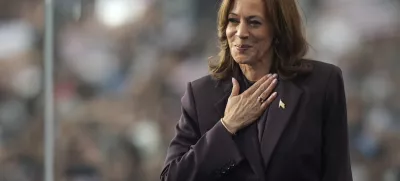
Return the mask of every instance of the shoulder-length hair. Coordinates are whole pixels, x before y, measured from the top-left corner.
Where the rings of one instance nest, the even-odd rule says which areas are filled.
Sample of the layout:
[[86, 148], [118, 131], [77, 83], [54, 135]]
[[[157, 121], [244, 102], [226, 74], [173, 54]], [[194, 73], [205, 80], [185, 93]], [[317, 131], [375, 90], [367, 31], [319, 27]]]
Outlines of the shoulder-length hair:
[[[270, 22], [274, 38], [271, 48], [273, 49], [272, 64], [271, 71], [277, 73], [284, 79], [290, 79], [295, 77], [300, 74], [309, 73], [312, 69], [312, 65], [303, 59], [308, 50], [308, 44], [305, 39], [303, 34], [301, 17], [295, 0], [263, 0], [266, 8], [266, 15]], [[236, 69], [237, 70], [238, 65], [231, 56], [226, 34], [226, 30], [228, 23], [228, 16], [234, 4], [234, 0], [222, 0], [218, 13], [217, 21], [218, 29], [218, 34], [220, 50], [218, 58], [216, 62], [211, 60], [209, 62], [209, 69], [211, 76], [219, 80], [231, 77]]]

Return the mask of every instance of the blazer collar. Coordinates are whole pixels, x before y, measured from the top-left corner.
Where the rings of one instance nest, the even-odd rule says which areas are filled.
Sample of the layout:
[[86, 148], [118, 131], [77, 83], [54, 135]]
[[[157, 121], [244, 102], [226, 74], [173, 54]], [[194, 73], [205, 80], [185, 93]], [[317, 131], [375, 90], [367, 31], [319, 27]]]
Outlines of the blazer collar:
[[[254, 171], [263, 181], [265, 176], [264, 172], [267, 167], [277, 143], [296, 108], [302, 94], [302, 90], [290, 80], [283, 80], [279, 78], [278, 84], [275, 90], [279, 94], [270, 105], [268, 112], [266, 123], [264, 129], [264, 133], [261, 140], [261, 144], [259, 143], [257, 135], [257, 121], [242, 130], [239, 131], [235, 137], [235, 141]], [[214, 105], [220, 117], [223, 117], [226, 105], [232, 89], [232, 83], [230, 79], [221, 81], [217, 84], [222, 88], [223, 92], [220, 99]], [[283, 107], [282, 103], [286, 105]]]

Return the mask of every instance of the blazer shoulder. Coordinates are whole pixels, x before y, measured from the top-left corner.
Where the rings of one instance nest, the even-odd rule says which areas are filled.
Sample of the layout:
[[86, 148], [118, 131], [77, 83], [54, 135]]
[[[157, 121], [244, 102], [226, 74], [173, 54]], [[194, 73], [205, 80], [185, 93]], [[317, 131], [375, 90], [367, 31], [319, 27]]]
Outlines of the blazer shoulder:
[[342, 72], [341, 68], [333, 64], [320, 61], [316, 60], [306, 60], [308, 61], [313, 65], [313, 69], [311, 73], [311, 76], [319, 79], [324, 79], [322, 80], [327, 81], [333, 76], [342, 76]]
[[190, 82], [193, 89], [196, 90], [201, 89], [207, 87], [214, 87], [218, 84], [218, 80], [216, 80], [210, 75], [206, 75]]
[[341, 69], [337, 66], [332, 64], [320, 61], [314, 60], [307, 60], [312, 66], [312, 71], [308, 74], [306, 74], [302, 76], [300, 76], [296, 79], [295, 84], [299, 86], [304, 88], [309, 87], [307, 88], [319, 92], [326, 92], [332, 86], [336, 87], [341, 85], [343, 81], [342, 73]]
[[211, 75], [207, 75], [202, 77], [191, 82], [190, 82], [193, 95], [193, 99], [194, 98], [198, 109], [207, 109], [204, 107], [209, 107], [216, 103], [228, 93], [230, 93], [226, 91], [231, 87], [230, 81], [224, 80], [220, 80], [214, 79]]
[[229, 85], [230, 81], [224, 80], [218, 80], [214, 78], [210, 75], [206, 75], [191, 82], [190, 83], [194, 94], [198, 96], [212, 96], [208, 98], [214, 97], [211, 95], [215, 94], [220, 95], [220, 93], [223, 93], [227, 87]]

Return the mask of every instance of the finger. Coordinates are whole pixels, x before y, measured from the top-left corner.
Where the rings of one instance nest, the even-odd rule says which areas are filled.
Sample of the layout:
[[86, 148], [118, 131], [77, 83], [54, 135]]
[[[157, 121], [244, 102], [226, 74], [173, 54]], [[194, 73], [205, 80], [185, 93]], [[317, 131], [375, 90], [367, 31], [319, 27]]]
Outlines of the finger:
[[240, 90], [240, 86], [236, 79], [232, 77], [232, 85], [233, 85], [230, 97], [239, 95]]
[[271, 76], [265, 81], [264, 82], [259, 88], [258, 86], [258, 89], [252, 94], [257, 97], [261, 95], [266, 89], [268, 89], [274, 80], [276, 80], [277, 75], [275, 74]]
[[254, 96], [261, 97], [264, 99], [266, 99], [272, 91], [276, 86], [278, 81], [277, 82], [276, 76], [271, 76], [268, 80], [263, 83], [253, 94]]
[[263, 110], [265, 110], [273, 101], [277, 96], [277, 92], [275, 92], [271, 94], [266, 101], [261, 104], [262, 111]]
[[255, 91], [272, 75], [270, 74], [264, 76], [255, 83], [243, 93], [251, 95], [255, 92], [253, 91]]
[[[261, 97], [263, 100], [267, 99], [268, 96], [272, 93], [276, 86], [278, 82], [277, 78], [276, 80], [275, 78], [268, 86], [265, 90], [259, 89], [262, 91], [264, 91], [257, 97]], [[257, 95], [257, 92], [254, 94]]]

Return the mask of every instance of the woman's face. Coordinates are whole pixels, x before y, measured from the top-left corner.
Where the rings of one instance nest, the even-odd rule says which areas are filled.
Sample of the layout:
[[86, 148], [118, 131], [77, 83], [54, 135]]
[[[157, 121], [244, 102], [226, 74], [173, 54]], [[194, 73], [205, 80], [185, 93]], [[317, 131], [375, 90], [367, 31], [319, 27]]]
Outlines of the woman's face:
[[269, 55], [271, 44], [273, 38], [269, 22], [266, 16], [266, 9], [263, 0], [235, 0], [233, 7], [228, 16], [228, 24], [226, 29], [226, 33], [231, 55], [236, 62], [240, 64], [254, 64], [265, 59]]

